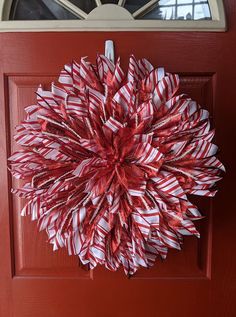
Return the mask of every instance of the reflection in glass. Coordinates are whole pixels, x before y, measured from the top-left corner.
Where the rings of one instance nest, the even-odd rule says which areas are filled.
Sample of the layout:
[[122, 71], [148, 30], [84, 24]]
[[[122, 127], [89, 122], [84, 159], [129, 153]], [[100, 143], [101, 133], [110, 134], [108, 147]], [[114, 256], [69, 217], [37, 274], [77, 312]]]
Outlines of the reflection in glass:
[[211, 16], [209, 6], [208, 4], [201, 4], [199, 5], [195, 5], [194, 10], [194, 16], [196, 20], [205, 19], [206, 17], [210, 18]]
[[150, 11], [146, 13], [140, 18], [145, 19], [170, 20], [211, 20], [211, 15], [209, 6], [208, 1], [192, 0], [160, 0], [156, 6]]
[[70, 2], [71, 2], [78, 7], [88, 14], [90, 12], [96, 7], [96, 3], [95, 0], [70, 0]]
[[177, 18], [181, 20], [188, 19], [190, 20], [193, 19], [193, 15], [192, 13], [193, 7], [190, 5], [181, 5], [183, 6], [178, 6], [177, 9]]
[[131, 13], [133, 13], [149, 2], [149, 0], [141, 0], [137, 1], [131, 0], [126, 0], [125, 3], [124, 7]]
[[70, 12], [54, 1], [46, 0], [15, 0], [12, 5], [10, 15], [10, 20], [60, 20], [79, 19]]

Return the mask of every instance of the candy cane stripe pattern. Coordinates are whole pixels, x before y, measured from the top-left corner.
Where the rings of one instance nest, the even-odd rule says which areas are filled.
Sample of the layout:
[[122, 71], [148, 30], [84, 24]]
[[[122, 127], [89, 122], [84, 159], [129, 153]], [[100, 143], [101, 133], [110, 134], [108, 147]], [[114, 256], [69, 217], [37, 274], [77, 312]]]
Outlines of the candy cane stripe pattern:
[[214, 196], [216, 192], [216, 182], [220, 180], [224, 167], [216, 157], [217, 146], [211, 143], [214, 136], [214, 130], [210, 130], [209, 113], [185, 95], [177, 95], [179, 84], [179, 77], [175, 74], [165, 73], [163, 69], [155, 69], [147, 59], [137, 60], [132, 54], [126, 74], [121, 67], [119, 58], [115, 65], [103, 55], [98, 55], [95, 66], [82, 57], [80, 63], [74, 62], [65, 66], [56, 82], [51, 84], [51, 91], [45, 91], [40, 85], [36, 93], [37, 103], [25, 108], [26, 117], [16, 129], [15, 141], [20, 147], [9, 159], [11, 174], [17, 179], [22, 179], [24, 184], [21, 188], [13, 189], [13, 193], [22, 198], [27, 199], [27, 203], [21, 212], [23, 216], [30, 215], [32, 220], [37, 220], [39, 230], [46, 230], [54, 251], [63, 247], [67, 248], [69, 254], [78, 256], [81, 263], [93, 269], [99, 264], [114, 272], [122, 266], [127, 275], [133, 275], [139, 267], [147, 268], [153, 265], [157, 257], [166, 258], [168, 248], [180, 249], [183, 242], [183, 235], [193, 235], [200, 237], [193, 221], [202, 218], [198, 208], [189, 201], [190, 195]]

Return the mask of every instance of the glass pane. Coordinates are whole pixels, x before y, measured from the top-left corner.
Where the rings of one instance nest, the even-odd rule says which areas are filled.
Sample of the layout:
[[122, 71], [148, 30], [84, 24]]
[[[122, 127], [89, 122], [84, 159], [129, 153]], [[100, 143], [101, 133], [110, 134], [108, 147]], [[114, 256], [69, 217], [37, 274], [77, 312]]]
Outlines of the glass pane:
[[159, 6], [176, 5], [174, 4], [176, 4], [176, 0], [161, 0], [158, 2]]
[[124, 6], [129, 12], [133, 13], [149, 2], [151, 0], [136, 0], [138, 1], [130, 0], [126, 0], [125, 2], [125, 6]]
[[96, 3], [95, 0], [70, 0], [71, 4], [72, 3], [81, 9], [88, 14], [90, 12], [96, 7]]
[[142, 19], [166, 20], [170, 20], [175, 19], [176, 13], [176, 7], [174, 6], [167, 6], [165, 7], [158, 7], [154, 9], [142, 17]]
[[177, 0], [177, 4], [190, 4], [194, 2], [191, 0]]
[[189, 19], [187, 20], [192, 20], [193, 18], [193, 6], [189, 5], [182, 5], [177, 7], [177, 19], [182, 20]]
[[118, 0], [101, 0], [102, 4], [113, 3], [114, 4], [118, 4]]
[[10, 14], [10, 20], [60, 20], [79, 19], [70, 12], [54, 1], [46, 0], [19, 0], [17, 1], [13, 1], [13, 3]]
[[209, 8], [210, 7], [206, 4], [198, 4], [200, 5], [195, 5], [194, 12], [194, 19], [198, 20], [203, 19], [209, 19], [211, 18], [211, 14]]

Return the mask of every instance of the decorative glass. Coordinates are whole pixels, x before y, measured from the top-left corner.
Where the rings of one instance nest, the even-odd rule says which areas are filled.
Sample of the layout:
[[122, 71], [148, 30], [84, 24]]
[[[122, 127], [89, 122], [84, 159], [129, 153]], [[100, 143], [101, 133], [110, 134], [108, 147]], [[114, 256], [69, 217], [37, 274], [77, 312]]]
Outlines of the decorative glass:
[[132, 14], [135, 19], [156, 20], [211, 20], [211, 14], [208, 1], [204, 0], [156, 0], [158, 1], [142, 0], [81, 0], [13, 0], [10, 16], [10, 20], [59, 20], [82, 19], [86, 19], [87, 15], [97, 6], [104, 5], [109, 3], [121, 6], [128, 10]]

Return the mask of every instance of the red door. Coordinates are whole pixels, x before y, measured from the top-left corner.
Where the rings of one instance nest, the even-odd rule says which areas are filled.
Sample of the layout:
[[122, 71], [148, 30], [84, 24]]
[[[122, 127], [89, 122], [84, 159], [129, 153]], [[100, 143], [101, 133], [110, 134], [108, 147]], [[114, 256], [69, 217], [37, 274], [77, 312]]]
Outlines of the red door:
[[[60, 33], [0, 33], [1, 83], [0, 149], [1, 153], [0, 248], [0, 317], [54, 317], [77, 316], [86, 317], [147, 316], [153, 317], [194, 316], [236, 317], [235, 294], [236, 290], [235, 259], [235, 224], [234, 181], [236, 168], [234, 160], [235, 148], [235, 123], [236, 109], [235, 105], [236, 63], [236, 3], [232, 0], [225, 1], [229, 25], [228, 31], [224, 33], [137, 32], [97, 33], [88, 32]], [[117, 55], [121, 56], [122, 62], [126, 65], [129, 54], [133, 53], [138, 57], [146, 57], [156, 66], [164, 66], [167, 71], [181, 74], [181, 89], [210, 111], [217, 132], [215, 141], [221, 150], [219, 157], [226, 166], [227, 173], [220, 185], [220, 190], [215, 198], [201, 198], [196, 200], [206, 218], [200, 221], [198, 225], [202, 239], [191, 237], [185, 238], [182, 251], [171, 250], [165, 262], [158, 260], [155, 266], [149, 270], [141, 269], [132, 279], [127, 279], [122, 271], [113, 273], [100, 266], [92, 272], [87, 271], [80, 267], [76, 257], [69, 257], [64, 249], [53, 253], [51, 246], [46, 243], [47, 238], [44, 232], [38, 233], [36, 223], [31, 223], [29, 218], [21, 218], [19, 212], [23, 205], [21, 200], [11, 195], [12, 180], [7, 171], [7, 157], [16, 147], [13, 140], [14, 128], [24, 115], [23, 108], [35, 101], [35, 89], [40, 82], [46, 87], [57, 75], [66, 62], [86, 56], [93, 60], [97, 52], [103, 52], [105, 39], [114, 39]]]

